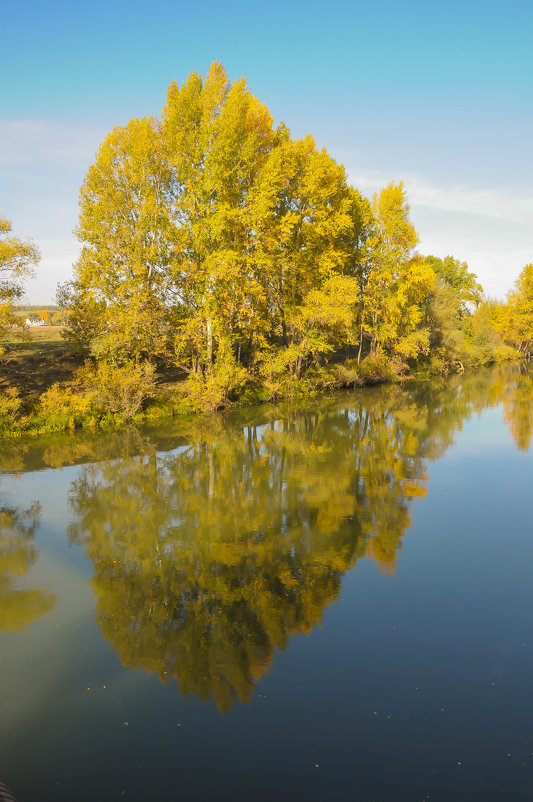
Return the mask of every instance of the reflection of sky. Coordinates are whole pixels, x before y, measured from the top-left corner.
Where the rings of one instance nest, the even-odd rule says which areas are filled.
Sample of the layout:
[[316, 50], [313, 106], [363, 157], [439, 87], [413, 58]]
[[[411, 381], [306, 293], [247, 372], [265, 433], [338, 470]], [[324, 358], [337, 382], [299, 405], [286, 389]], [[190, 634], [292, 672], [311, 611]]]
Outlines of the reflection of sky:
[[[106, 131], [132, 117], [160, 113], [169, 80], [185, 78], [194, 68], [204, 74], [213, 60], [220, 59], [233, 79], [245, 73], [253, 92], [267, 104], [276, 120], [283, 119], [298, 137], [309, 132], [341, 162], [364, 191], [373, 191], [372, 181], [405, 180], [423, 251], [467, 259], [490, 293], [503, 295], [533, 252], [531, 212], [510, 231], [508, 208], [514, 217], [514, 202], [531, 209], [531, 151], [533, 63], [529, 52], [533, 17], [529, 3], [512, 0], [504, 6], [496, 2], [398, 3], [387, 0], [372, 4], [342, 0], [327, 4], [297, 0], [289, 4], [276, 0], [267, 7], [238, 0], [223, 4], [205, 0], [195, 5], [154, 0], [147, 15], [140, 1], [81, 4], [57, 0], [44, 4], [30, 0], [22, 6], [8, 5], [2, 15], [3, 41], [0, 63], [3, 77], [0, 129], [0, 211], [13, 220], [19, 233], [34, 236], [44, 251], [39, 280], [30, 287], [29, 298], [42, 303], [53, 294], [56, 281], [67, 277], [78, 247], [71, 232], [76, 222], [78, 187]], [[450, 199], [457, 204], [459, 218], [445, 208]], [[494, 202], [490, 208], [478, 196], [485, 191]]]
[[[71, 517], [68, 505], [68, 489], [79, 473], [80, 467], [67, 466], [60, 469], [48, 469], [12, 476], [0, 476], [0, 504], [16, 506], [20, 509], [28, 509], [34, 501], [39, 501], [41, 510], [38, 528], [36, 532], [36, 542], [44, 541], [48, 550], [63, 550], [66, 534], [66, 526]], [[79, 566], [82, 559], [79, 549], [72, 549], [70, 553], [65, 554], [64, 558]]]

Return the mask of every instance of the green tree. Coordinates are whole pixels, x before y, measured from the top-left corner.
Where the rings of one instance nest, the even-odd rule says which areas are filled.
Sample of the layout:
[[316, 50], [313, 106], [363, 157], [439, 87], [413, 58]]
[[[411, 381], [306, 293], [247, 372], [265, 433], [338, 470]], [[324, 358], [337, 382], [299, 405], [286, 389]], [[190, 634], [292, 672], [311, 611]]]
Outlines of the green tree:
[[469, 310], [469, 304], [479, 306], [483, 299], [483, 289], [475, 274], [469, 271], [467, 263], [458, 260], [451, 256], [447, 256], [443, 259], [430, 255], [425, 257], [425, 261], [431, 266], [440, 282], [452, 289], [459, 302], [461, 314], [466, 314]]

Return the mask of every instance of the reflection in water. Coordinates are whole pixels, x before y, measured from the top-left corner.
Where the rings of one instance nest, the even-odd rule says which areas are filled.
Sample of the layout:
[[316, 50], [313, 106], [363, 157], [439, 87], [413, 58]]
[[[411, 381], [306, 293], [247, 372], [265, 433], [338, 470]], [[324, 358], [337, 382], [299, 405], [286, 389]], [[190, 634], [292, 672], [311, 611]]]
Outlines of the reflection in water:
[[93, 588], [97, 599], [97, 615], [103, 634], [114, 646], [124, 664], [157, 673], [163, 681], [178, 679], [181, 691], [214, 700], [222, 711], [229, 710], [235, 699], [250, 701], [256, 681], [270, 666], [275, 648], [286, 648], [291, 635], [309, 631], [320, 621], [325, 606], [337, 597], [343, 573], [364, 555], [377, 560], [383, 572], [392, 572], [403, 535], [410, 524], [410, 500], [426, 494], [424, 458], [436, 456], [452, 441], [453, 434], [472, 405], [467, 393], [456, 401], [451, 387], [431, 399], [422, 387], [411, 393], [395, 387], [316, 404], [311, 410], [288, 411], [258, 425], [234, 426], [222, 415], [191, 424], [183, 445], [163, 455], [147, 442], [130, 457], [86, 466], [71, 492], [71, 505], [77, 520], [70, 528], [70, 538], [83, 545], [94, 566]]
[[519, 448], [528, 448], [533, 423], [531, 379], [517, 365], [506, 371], [484, 371], [473, 376], [346, 394], [297, 408], [269, 408], [201, 418], [179, 426], [179, 437], [141, 434], [135, 428], [104, 439], [72, 438], [50, 444], [40, 458], [50, 464], [96, 460], [84, 465], [69, 494], [74, 520], [69, 529], [70, 540], [81, 544], [94, 566], [93, 587], [97, 602], [97, 618], [103, 634], [112, 643], [124, 665], [157, 674], [164, 683], [176, 678], [182, 692], [214, 700], [222, 712], [230, 709], [235, 700], [250, 701], [256, 681], [270, 668], [275, 649], [285, 649], [292, 635], [310, 631], [321, 619], [325, 607], [337, 598], [343, 575], [361, 556], [375, 559], [383, 573], [393, 573], [403, 536], [410, 525], [411, 502], [427, 492], [426, 462], [443, 454], [468, 416], [503, 401], [506, 419]]
[[25, 574], [35, 562], [38, 554], [33, 542], [41, 507], [35, 502], [28, 510], [22, 511], [6, 507], [0, 508], [0, 630], [21, 630], [52, 609], [56, 601], [56, 596], [39, 589], [18, 589], [14, 586], [15, 578]]
[[517, 448], [524, 451], [528, 450], [531, 444], [533, 429], [533, 376], [523, 369], [518, 375], [516, 381], [510, 385], [503, 399], [504, 407], [504, 419], [510, 430]]

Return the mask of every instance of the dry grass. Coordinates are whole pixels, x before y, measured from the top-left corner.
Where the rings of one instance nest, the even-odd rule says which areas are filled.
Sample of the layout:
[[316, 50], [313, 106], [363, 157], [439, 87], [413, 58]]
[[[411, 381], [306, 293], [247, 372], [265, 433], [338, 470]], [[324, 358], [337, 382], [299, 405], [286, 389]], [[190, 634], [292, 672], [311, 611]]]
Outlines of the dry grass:
[[61, 336], [62, 326], [42, 326], [29, 329], [30, 339], [22, 341], [14, 336], [14, 333], [8, 335], [2, 342], [5, 352], [0, 360], [0, 390], [9, 385], [17, 388], [24, 399], [34, 399], [56, 382], [71, 379], [73, 372], [84, 362], [84, 355], [77, 353]]

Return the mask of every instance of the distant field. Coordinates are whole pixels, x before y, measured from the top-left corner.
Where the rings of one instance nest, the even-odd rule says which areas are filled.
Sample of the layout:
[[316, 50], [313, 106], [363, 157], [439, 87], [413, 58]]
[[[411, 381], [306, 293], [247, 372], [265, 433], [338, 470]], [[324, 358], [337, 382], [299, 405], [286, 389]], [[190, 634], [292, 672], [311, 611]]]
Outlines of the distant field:
[[7, 333], [3, 340], [3, 346], [7, 345], [9, 350], [13, 349], [19, 351], [31, 350], [33, 344], [38, 343], [60, 343], [65, 347], [65, 342], [61, 336], [61, 332], [66, 327], [47, 325], [28, 328], [31, 339], [31, 342], [22, 341], [13, 334]]

